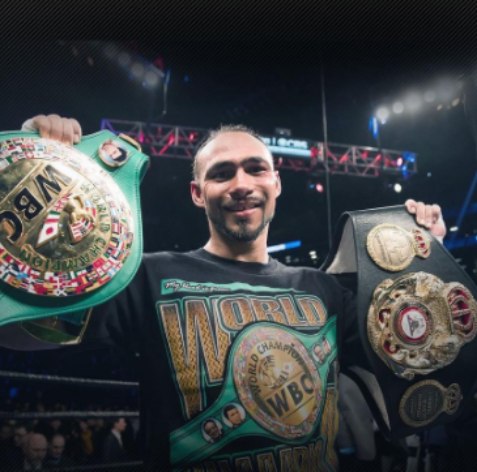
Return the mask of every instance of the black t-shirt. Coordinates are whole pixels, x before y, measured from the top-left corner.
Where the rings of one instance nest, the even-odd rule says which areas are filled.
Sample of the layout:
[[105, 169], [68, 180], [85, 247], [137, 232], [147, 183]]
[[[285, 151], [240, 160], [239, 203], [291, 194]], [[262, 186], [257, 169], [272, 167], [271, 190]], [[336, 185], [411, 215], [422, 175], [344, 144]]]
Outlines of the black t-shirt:
[[354, 296], [332, 277], [316, 269], [288, 267], [273, 259], [266, 264], [240, 262], [219, 258], [202, 249], [186, 253], [164, 253], [146, 254], [135, 278], [125, 291], [103, 306], [97, 307], [85, 343], [102, 341], [111, 342], [140, 355], [141, 417], [145, 461], [155, 470], [253, 471], [266, 470], [335, 470], [337, 466], [334, 444], [338, 424], [336, 402], [337, 352], [341, 352], [341, 337], [353, 335], [355, 315]]

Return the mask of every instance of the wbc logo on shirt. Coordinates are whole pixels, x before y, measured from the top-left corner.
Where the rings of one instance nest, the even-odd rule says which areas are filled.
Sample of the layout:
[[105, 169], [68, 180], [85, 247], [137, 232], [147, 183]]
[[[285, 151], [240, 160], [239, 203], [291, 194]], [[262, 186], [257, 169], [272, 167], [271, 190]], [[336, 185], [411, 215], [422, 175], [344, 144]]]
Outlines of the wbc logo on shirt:
[[306, 348], [296, 336], [282, 328], [258, 325], [250, 330], [240, 343], [234, 355], [234, 380], [241, 403], [254, 420], [266, 429], [285, 439], [295, 439], [303, 437], [312, 432], [322, 403], [322, 380]]

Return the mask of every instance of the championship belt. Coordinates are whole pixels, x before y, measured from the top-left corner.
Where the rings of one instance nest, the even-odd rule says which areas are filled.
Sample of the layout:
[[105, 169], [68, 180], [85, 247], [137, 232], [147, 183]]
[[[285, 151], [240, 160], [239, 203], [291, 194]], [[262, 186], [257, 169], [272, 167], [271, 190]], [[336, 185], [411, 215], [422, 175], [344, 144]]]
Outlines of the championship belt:
[[82, 138], [81, 143], [73, 147], [31, 133], [19, 132], [0, 132], [0, 325], [19, 321], [29, 333], [42, 339], [67, 343], [78, 336], [84, 326], [84, 316], [94, 306], [105, 302], [126, 287], [138, 269], [142, 253], [142, 230], [139, 191], [139, 183], [145, 172], [148, 159], [136, 142], [127, 136], [117, 136], [108, 131], [102, 131]]
[[249, 436], [269, 438], [290, 445], [301, 444], [313, 435], [320, 422], [324, 404], [326, 379], [336, 357], [336, 318], [332, 317], [318, 335], [304, 334], [282, 325], [269, 322], [255, 323], [241, 331], [232, 343], [220, 396], [210, 407], [171, 434], [171, 464], [175, 469], [203, 461], [236, 439]]
[[338, 274], [357, 273], [357, 307], [359, 344], [354, 347], [365, 353], [364, 357], [356, 354], [356, 364], [346, 371], [358, 384], [367, 398], [384, 433], [395, 437], [404, 436], [440, 423], [450, 422], [472, 407], [476, 386], [477, 340], [477, 287], [448, 251], [426, 230], [418, 226], [404, 206], [398, 206], [346, 213], [340, 218], [338, 233], [331, 252], [323, 267], [329, 273]]

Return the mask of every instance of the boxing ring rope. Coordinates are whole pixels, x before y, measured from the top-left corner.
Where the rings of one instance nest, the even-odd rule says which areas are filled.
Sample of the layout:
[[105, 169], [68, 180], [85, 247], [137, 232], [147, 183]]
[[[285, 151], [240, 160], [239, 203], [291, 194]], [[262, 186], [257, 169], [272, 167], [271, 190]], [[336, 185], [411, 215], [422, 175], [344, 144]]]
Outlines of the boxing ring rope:
[[90, 387], [138, 387], [139, 383], [137, 382], [93, 379], [73, 377], [68, 377], [43, 374], [32, 374], [0, 370], [0, 378], [5, 378], [28, 381], [32, 381], [34, 380], [48, 383], [73, 384]]

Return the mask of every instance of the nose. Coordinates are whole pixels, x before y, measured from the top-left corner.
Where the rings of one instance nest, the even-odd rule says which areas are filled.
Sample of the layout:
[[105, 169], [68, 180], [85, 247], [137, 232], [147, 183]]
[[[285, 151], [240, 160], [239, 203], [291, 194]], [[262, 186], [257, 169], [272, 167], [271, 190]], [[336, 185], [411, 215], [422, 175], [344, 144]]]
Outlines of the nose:
[[233, 198], [242, 198], [252, 193], [253, 191], [253, 184], [252, 186], [253, 177], [249, 174], [243, 169], [239, 168], [236, 172], [233, 179], [231, 181], [231, 188], [230, 193]]

